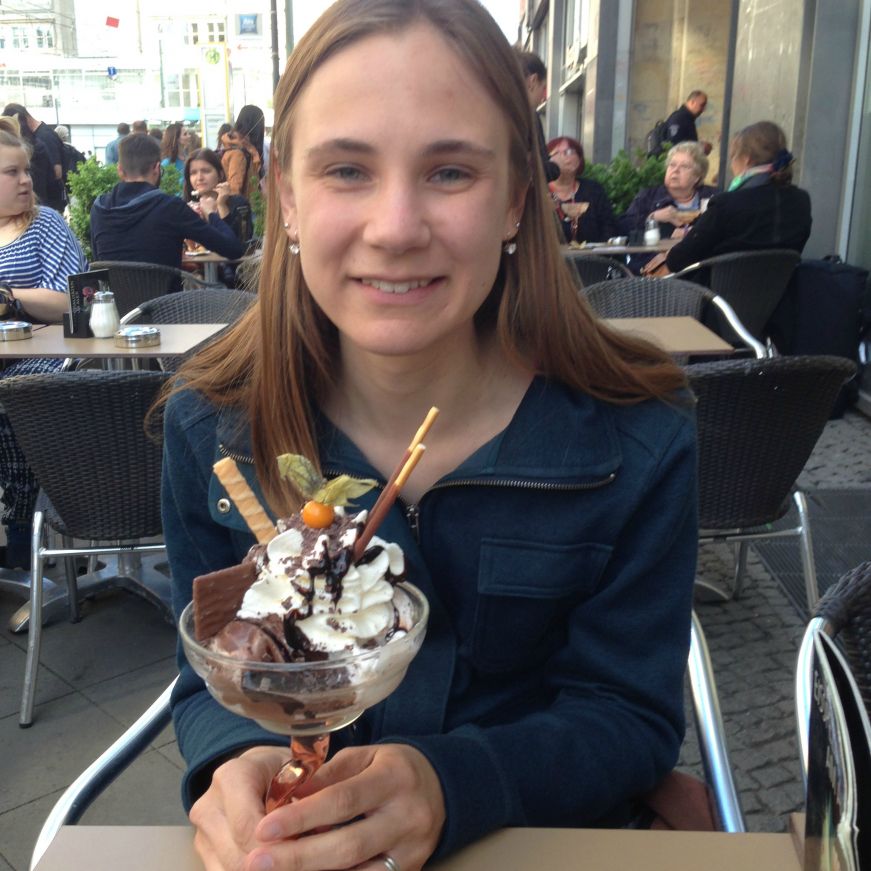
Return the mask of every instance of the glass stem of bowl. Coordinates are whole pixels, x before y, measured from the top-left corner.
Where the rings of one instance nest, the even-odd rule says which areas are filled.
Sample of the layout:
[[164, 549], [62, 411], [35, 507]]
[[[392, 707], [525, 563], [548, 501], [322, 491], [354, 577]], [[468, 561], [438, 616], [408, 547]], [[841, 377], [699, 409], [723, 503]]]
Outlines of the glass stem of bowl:
[[265, 802], [265, 808], [267, 813], [290, 802], [296, 789], [309, 780], [320, 767], [325, 759], [329, 748], [329, 734], [311, 736], [292, 736], [290, 745], [292, 756], [279, 770], [274, 776], [267, 791]]

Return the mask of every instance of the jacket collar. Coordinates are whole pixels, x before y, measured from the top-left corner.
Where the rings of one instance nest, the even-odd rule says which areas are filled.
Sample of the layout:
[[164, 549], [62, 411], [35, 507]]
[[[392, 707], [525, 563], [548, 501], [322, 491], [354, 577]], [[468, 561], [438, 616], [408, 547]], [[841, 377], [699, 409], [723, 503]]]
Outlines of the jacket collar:
[[[443, 482], [473, 479], [485, 484], [512, 480], [578, 484], [595, 482], [614, 474], [622, 463], [622, 453], [612, 407], [606, 403], [542, 377], [535, 377], [509, 426], [501, 433], [477, 450], [456, 469], [444, 478]], [[319, 416], [317, 423], [321, 458], [325, 473], [329, 476], [345, 473], [355, 476], [381, 478], [353, 441], [323, 416]], [[228, 453], [251, 457], [250, 434], [239, 411], [223, 411], [220, 416], [217, 428], [219, 442]]]

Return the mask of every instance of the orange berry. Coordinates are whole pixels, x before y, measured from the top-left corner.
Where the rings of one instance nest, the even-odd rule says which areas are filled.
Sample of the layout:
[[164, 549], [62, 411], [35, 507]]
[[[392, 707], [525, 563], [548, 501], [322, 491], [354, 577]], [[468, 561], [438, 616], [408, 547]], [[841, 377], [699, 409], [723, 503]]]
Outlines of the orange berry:
[[312, 500], [305, 503], [301, 512], [302, 518], [305, 524], [312, 528], [318, 529], [322, 529], [330, 526], [334, 518], [334, 510], [332, 506]]

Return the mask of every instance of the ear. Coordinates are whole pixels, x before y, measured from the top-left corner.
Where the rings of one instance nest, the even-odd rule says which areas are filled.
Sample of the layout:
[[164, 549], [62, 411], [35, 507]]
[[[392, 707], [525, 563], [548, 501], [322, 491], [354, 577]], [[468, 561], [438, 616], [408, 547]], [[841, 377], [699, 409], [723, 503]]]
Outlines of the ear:
[[118, 177], [123, 181], [125, 178], [125, 174], [123, 169], [122, 168], [121, 164], [116, 164], [116, 169]]
[[525, 184], [520, 187], [514, 200], [510, 205], [506, 215], [506, 220], [503, 229], [503, 239], [507, 241], [517, 235], [522, 218], [524, 213], [526, 197], [529, 189], [529, 184]]
[[289, 172], [284, 172], [276, 165], [275, 174], [282, 219], [287, 235], [293, 240], [298, 241], [299, 231], [297, 206]]

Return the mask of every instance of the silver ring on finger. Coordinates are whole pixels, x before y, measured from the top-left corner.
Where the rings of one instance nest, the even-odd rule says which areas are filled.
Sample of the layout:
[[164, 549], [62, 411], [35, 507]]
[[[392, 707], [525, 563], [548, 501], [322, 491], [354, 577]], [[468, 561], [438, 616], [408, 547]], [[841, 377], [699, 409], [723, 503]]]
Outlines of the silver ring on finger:
[[401, 871], [399, 864], [389, 855], [385, 854], [382, 859], [384, 865], [385, 871]]

